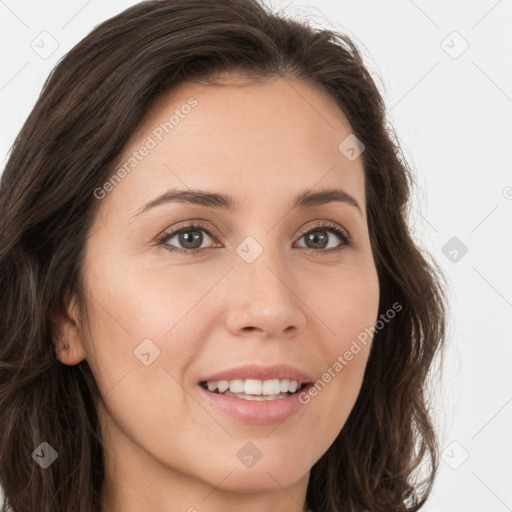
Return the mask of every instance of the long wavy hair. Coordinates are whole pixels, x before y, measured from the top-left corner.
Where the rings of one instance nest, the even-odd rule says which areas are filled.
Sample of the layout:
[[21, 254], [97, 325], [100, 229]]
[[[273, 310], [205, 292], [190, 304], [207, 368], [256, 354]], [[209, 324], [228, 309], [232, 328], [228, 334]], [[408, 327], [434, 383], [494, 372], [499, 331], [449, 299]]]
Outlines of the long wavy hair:
[[[314, 28], [306, 21], [283, 17], [256, 0], [164, 0], [141, 2], [98, 26], [69, 52], [50, 73], [37, 102], [13, 144], [0, 184], [0, 476], [7, 503], [16, 512], [96, 512], [99, 508], [104, 462], [96, 405], [101, 398], [86, 359], [74, 367], [62, 364], [56, 357], [56, 321], [74, 299], [87, 326], [87, 297], [82, 284], [82, 263], [88, 232], [100, 204], [93, 192], [112, 176], [120, 153], [158, 96], [185, 82], [210, 83], [221, 73], [236, 73], [262, 81], [277, 77], [305, 81], [330, 94], [346, 116], [353, 132], [364, 144], [363, 160], [369, 234], [380, 285], [380, 315], [397, 302], [404, 308], [375, 336], [360, 393], [347, 421], [333, 444], [312, 468], [307, 490], [307, 504], [316, 512], [411, 512], [420, 509], [430, 493], [438, 465], [438, 443], [430, 411], [428, 384], [445, 339], [447, 305], [443, 274], [430, 255], [415, 243], [408, 226], [409, 196], [415, 181], [387, 118], [384, 103], [355, 43], [346, 35], [331, 30]], [[58, 453], [57, 461], [44, 470], [30, 456], [45, 441]]]

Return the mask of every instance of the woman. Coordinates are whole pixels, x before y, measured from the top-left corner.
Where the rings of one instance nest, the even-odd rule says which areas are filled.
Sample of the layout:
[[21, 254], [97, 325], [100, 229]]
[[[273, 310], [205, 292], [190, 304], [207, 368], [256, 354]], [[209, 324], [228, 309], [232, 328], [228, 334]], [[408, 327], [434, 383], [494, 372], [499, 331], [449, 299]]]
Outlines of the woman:
[[407, 207], [412, 177], [386, 124], [384, 103], [355, 45], [348, 37], [277, 16], [254, 0], [168, 0], [142, 2], [97, 27], [57, 65], [16, 141], [0, 182], [0, 268], [2, 317], [0, 321], [0, 476], [7, 502], [14, 511], [255, 511], [411, 511], [420, 509], [429, 495], [437, 466], [437, 446], [426, 399], [425, 382], [445, 335], [445, 303], [439, 268], [413, 242], [407, 224]]

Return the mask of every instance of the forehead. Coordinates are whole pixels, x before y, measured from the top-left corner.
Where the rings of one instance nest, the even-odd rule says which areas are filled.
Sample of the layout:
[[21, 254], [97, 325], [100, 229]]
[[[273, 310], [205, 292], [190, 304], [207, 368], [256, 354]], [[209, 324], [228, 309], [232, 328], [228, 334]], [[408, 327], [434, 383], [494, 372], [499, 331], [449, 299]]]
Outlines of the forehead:
[[[170, 121], [172, 128], [169, 132], [165, 130], [165, 134], [181, 134], [184, 140], [192, 130], [194, 135], [206, 139], [215, 140], [220, 138], [228, 145], [231, 139], [238, 141], [244, 138], [249, 142], [259, 140], [259, 133], [269, 145], [273, 142], [277, 145], [288, 142], [295, 145], [306, 137], [311, 143], [317, 143], [328, 135], [348, 135], [351, 131], [348, 120], [333, 98], [322, 89], [302, 81], [293, 81], [284, 77], [255, 82], [234, 78], [224, 80], [211, 85], [206, 85], [195, 83], [185, 83], [159, 97], [152, 106], [136, 132], [134, 139], [145, 136], [149, 131], [157, 130], [161, 124]], [[330, 137], [326, 137], [326, 145], [331, 142]], [[193, 101], [194, 107], [188, 107]]]
[[158, 98], [152, 106], [118, 159], [114, 172], [124, 167], [123, 177], [108, 195], [108, 201], [121, 201], [133, 210], [140, 206], [141, 198], [148, 199], [167, 188], [201, 188], [226, 191], [235, 196], [249, 191], [263, 203], [273, 197], [282, 200], [284, 194], [296, 195], [296, 191], [316, 187], [342, 186], [353, 195], [358, 195], [358, 200], [364, 209], [364, 172], [361, 158], [349, 161], [338, 147], [351, 133], [351, 127], [342, 111], [331, 96], [315, 86], [281, 77], [260, 84], [232, 78], [217, 85], [185, 83]]

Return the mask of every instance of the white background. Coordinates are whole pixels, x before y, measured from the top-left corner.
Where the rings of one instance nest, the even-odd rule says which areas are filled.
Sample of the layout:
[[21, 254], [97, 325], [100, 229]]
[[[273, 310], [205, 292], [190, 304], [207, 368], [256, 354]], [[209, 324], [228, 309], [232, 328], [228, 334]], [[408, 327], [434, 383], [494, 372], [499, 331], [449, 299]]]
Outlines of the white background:
[[[510, 152], [512, 148], [512, 0], [451, 1], [402, 0], [391, 2], [372, 0], [325, 0], [305, 2], [273, 0], [271, 4], [293, 16], [308, 16], [314, 24], [348, 33], [356, 40], [387, 104], [389, 117], [397, 132], [405, 155], [415, 172], [420, 187], [414, 194], [412, 223], [417, 241], [435, 257], [449, 278], [451, 305], [450, 329], [442, 382], [438, 384], [437, 422], [442, 436], [443, 459], [434, 492], [424, 510], [431, 512], [503, 512], [512, 509], [512, 436], [512, 380], [511, 376], [512, 346], [510, 323], [512, 316], [512, 274], [510, 267], [512, 252], [512, 178]], [[57, 61], [96, 25], [136, 2], [125, 0], [46, 0], [0, 0], [0, 169], [4, 167], [8, 150], [35, 102], [44, 80]], [[45, 31], [59, 44], [53, 55], [41, 57], [31, 46], [52, 50], [52, 41]], [[447, 243], [454, 237], [468, 248], [465, 255]]]

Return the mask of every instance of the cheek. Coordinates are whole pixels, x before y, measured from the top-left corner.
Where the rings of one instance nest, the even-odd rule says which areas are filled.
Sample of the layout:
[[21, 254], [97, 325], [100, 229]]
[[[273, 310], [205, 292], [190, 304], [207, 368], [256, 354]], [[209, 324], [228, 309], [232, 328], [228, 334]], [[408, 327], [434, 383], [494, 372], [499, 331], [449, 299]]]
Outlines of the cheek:
[[[135, 391], [142, 389], [154, 378], [153, 374], [166, 368], [179, 372], [180, 364], [192, 358], [195, 347], [192, 343], [187, 316], [202, 295], [206, 293], [208, 283], [203, 283], [199, 280], [184, 280], [177, 272], [163, 279], [164, 273], [142, 269], [124, 268], [120, 265], [108, 264], [90, 266], [85, 283], [89, 299], [89, 322], [92, 339], [86, 344], [87, 359], [102, 394], [107, 393], [125, 379], [132, 381], [136, 374], [139, 385]], [[140, 369], [146, 370], [139, 374]], [[178, 372], [177, 378], [182, 378]]]
[[183, 417], [192, 417], [191, 403], [182, 387], [183, 376], [200, 349], [190, 322], [194, 315], [186, 316], [208, 289], [208, 283], [196, 283], [191, 287], [180, 281], [179, 273], [175, 273], [167, 279], [162, 279], [162, 273], [141, 270], [128, 272], [118, 265], [107, 272], [108, 266], [91, 267], [85, 284], [90, 293], [90, 324], [91, 338], [87, 344], [87, 360], [104, 401], [101, 405], [103, 418], [109, 418], [107, 433], [113, 432], [112, 423], [128, 437], [149, 448], [154, 453], [175, 453], [175, 461], [178, 466], [179, 456], [186, 460], [191, 454], [185, 450], [181, 453], [167, 433], [183, 431]]
[[112, 256], [98, 264], [90, 265], [86, 281], [86, 287], [90, 292], [91, 303], [97, 314], [91, 320], [98, 334], [108, 333], [114, 338], [111, 342], [115, 348], [125, 347], [128, 338], [133, 349], [145, 338], [165, 339], [174, 333], [183, 321], [189, 321], [187, 317], [198, 303], [208, 292], [212, 284], [208, 275], [194, 275], [190, 268], [177, 266], [171, 272], [168, 265], [142, 265], [121, 254], [119, 257]]
[[314, 410], [313, 416], [328, 414], [332, 425], [338, 429], [344, 424], [359, 394], [371, 346], [375, 323], [378, 317], [379, 297], [379, 286], [376, 271], [371, 269], [364, 271], [346, 273], [336, 280], [327, 280], [325, 286], [319, 286], [316, 290], [325, 290], [325, 293], [317, 292], [308, 296], [314, 306], [314, 310], [327, 329], [323, 329], [327, 334], [320, 338], [318, 350], [323, 356], [323, 372], [316, 381], [315, 387], [305, 399]]
[[[374, 266], [359, 270], [349, 269], [341, 269], [336, 279], [331, 275], [320, 276], [317, 280], [318, 285], [315, 292], [310, 292], [311, 302], [315, 305], [314, 311], [327, 328], [327, 335], [322, 338], [324, 344], [323, 353], [327, 355], [330, 362], [334, 362], [339, 355], [343, 355], [352, 346], [352, 341], [368, 337], [367, 342], [371, 341], [371, 335], [368, 335], [368, 330], [374, 326], [377, 319], [379, 304], [379, 287], [378, 278]], [[360, 351], [365, 358], [365, 351]]]

